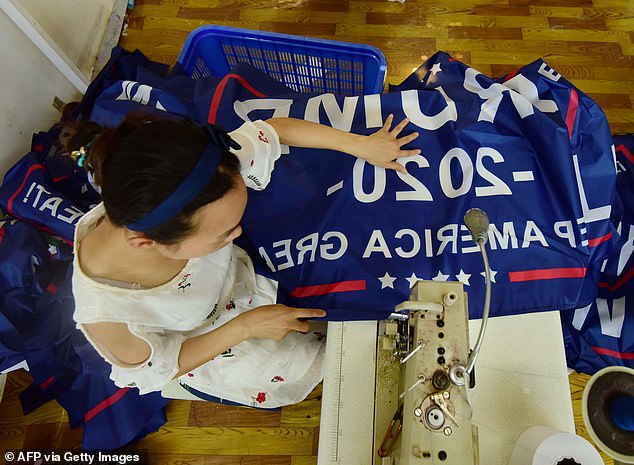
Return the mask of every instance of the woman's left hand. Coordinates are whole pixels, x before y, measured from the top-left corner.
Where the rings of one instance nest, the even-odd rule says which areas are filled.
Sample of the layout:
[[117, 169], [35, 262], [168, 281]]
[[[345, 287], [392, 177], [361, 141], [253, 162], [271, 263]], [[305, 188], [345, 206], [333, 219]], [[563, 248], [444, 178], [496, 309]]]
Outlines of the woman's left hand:
[[402, 150], [401, 148], [418, 137], [419, 133], [415, 132], [399, 138], [401, 132], [410, 121], [406, 118], [403, 120], [392, 129], [393, 116], [391, 113], [387, 118], [383, 127], [376, 132], [368, 136], [362, 136], [363, 138], [359, 148], [355, 154], [358, 158], [361, 158], [374, 165], [388, 169], [393, 169], [403, 173], [407, 173], [406, 168], [395, 161], [396, 158], [417, 155], [421, 153], [421, 149]]

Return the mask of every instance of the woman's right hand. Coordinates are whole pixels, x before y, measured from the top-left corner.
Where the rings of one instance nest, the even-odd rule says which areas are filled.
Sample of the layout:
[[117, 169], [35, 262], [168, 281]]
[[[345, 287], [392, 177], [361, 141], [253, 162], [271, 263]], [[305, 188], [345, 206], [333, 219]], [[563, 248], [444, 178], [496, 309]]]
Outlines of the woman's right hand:
[[235, 320], [240, 320], [246, 329], [247, 334], [247, 338], [267, 338], [276, 340], [280, 340], [293, 331], [307, 332], [309, 328], [308, 322], [304, 319], [309, 319], [318, 318], [326, 316], [326, 312], [318, 309], [298, 308], [290, 307], [280, 304], [274, 304], [257, 307], [238, 316]]

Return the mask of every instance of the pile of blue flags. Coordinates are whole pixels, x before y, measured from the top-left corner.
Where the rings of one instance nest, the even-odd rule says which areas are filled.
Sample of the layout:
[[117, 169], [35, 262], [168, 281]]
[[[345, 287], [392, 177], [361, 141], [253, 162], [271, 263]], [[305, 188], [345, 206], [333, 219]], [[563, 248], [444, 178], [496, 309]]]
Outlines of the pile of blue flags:
[[614, 136], [617, 170], [617, 194], [615, 198], [615, 222], [620, 235], [620, 239], [613, 253], [600, 266], [597, 299], [584, 305], [580, 305], [574, 310], [562, 311], [561, 315], [568, 366], [579, 372], [592, 374], [606, 366], [621, 365], [634, 368], [634, 154], [634, 135]]

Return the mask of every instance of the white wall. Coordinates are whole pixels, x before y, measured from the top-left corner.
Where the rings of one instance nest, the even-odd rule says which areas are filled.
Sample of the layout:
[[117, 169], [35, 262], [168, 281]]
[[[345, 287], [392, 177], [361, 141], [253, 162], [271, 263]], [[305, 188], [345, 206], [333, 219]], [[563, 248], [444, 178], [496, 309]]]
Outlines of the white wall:
[[[29, 151], [32, 133], [49, 129], [52, 124], [59, 119], [59, 113], [53, 108], [52, 103], [55, 96], [67, 102], [79, 99], [81, 95], [46, 57], [24, 34], [4, 12], [0, 11], [0, 179], [21, 156]], [[117, 0], [22, 0], [21, 5], [80, 70], [89, 78], [114, 4]], [[20, 0], [10, 0], [17, 5]]]
[[64, 52], [72, 62], [82, 70], [86, 76], [90, 77], [97, 53], [115, 0], [21, 0], [23, 6]]

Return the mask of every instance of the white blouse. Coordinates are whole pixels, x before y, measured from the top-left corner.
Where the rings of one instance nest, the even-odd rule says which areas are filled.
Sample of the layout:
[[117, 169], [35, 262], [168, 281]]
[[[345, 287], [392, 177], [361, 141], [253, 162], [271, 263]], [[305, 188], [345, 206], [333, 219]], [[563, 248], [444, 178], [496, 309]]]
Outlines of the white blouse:
[[[189, 260], [185, 267], [169, 282], [150, 289], [140, 289], [132, 284], [98, 281], [85, 275], [77, 258], [82, 239], [93, 230], [106, 212], [101, 203], [85, 215], [78, 223], [75, 234], [74, 271], [72, 281], [76, 307], [74, 317], [78, 327], [103, 358], [112, 365], [111, 379], [120, 387], [136, 386], [142, 394], [162, 389], [179, 372], [178, 359], [181, 345], [185, 339], [211, 331], [243, 312], [276, 301], [277, 283], [254, 273], [251, 258], [237, 246], [231, 245], [203, 257]], [[292, 333], [281, 341], [262, 339], [247, 340], [179, 378], [181, 384], [220, 398], [248, 405], [272, 408], [302, 401], [321, 380], [324, 345], [322, 333]], [[263, 121], [249, 122], [230, 134], [242, 147], [236, 154], [241, 162], [241, 173], [248, 187], [260, 190], [268, 184], [276, 161], [280, 156], [280, 140], [273, 128]], [[111, 322], [126, 323], [131, 333], [147, 342], [151, 349], [151, 355], [144, 363], [134, 366], [123, 364], [90, 337], [83, 325], [97, 322]]]

